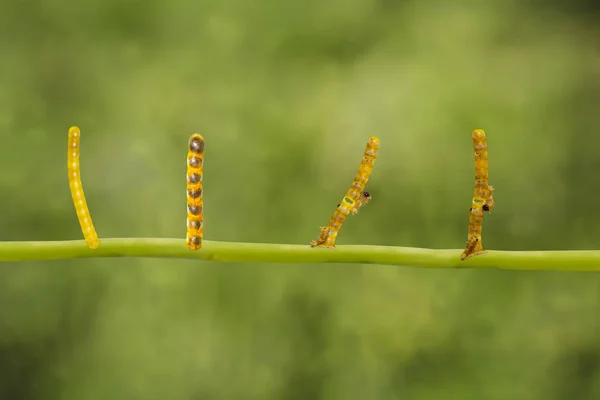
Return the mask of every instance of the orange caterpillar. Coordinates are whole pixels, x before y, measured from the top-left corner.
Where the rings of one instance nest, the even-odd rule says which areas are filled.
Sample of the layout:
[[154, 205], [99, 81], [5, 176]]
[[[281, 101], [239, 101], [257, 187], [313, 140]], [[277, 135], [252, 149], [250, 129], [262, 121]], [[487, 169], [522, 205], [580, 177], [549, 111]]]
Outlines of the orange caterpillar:
[[192, 250], [197, 250], [202, 247], [203, 231], [203, 186], [202, 182], [204, 147], [204, 140], [202, 136], [198, 134], [193, 134], [190, 138], [188, 147], [187, 164], [187, 221], [186, 246]]
[[368, 192], [363, 192], [372, 171], [380, 146], [380, 140], [376, 137], [370, 137], [367, 144], [361, 163], [356, 176], [352, 184], [343, 199], [336, 209], [327, 226], [320, 229], [320, 238], [311, 242], [311, 247], [326, 247], [331, 248], [335, 247], [335, 243], [338, 233], [347, 217], [351, 213], [356, 214], [359, 208], [367, 202], [371, 198]]
[[493, 187], [489, 185], [488, 178], [488, 158], [486, 136], [485, 132], [480, 129], [476, 129], [472, 134], [475, 162], [475, 180], [472, 204], [470, 211], [470, 215], [468, 235], [468, 240], [464, 251], [460, 258], [464, 260], [472, 256], [483, 253], [485, 251], [482, 245], [482, 235], [483, 211], [491, 212], [494, 206], [493, 191]]
[[68, 137], [68, 179], [73, 202], [75, 207], [79, 223], [87, 245], [91, 249], [96, 249], [99, 245], [99, 239], [93, 224], [82, 187], [80, 172], [80, 129], [76, 126], [69, 128]]

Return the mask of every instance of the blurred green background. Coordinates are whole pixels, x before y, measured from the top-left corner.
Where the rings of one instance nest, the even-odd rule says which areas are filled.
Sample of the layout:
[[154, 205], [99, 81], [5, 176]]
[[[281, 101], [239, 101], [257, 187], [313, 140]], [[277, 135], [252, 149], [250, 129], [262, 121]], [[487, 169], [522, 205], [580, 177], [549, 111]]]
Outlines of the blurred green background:
[[[82, 128], [82, 178], [95, 224], [101, 237], [185, 237], [185, 154], [189, 134], [200, 131], [205, 137], [205, 239], [214, 240], [307, 244], [316, 237], [353, 179], [368, 137], [377, 134], [383, 144], [368, 188], [374, 200], [346, 223], [337, 244], [377, 244], [459, 249], [465, 245], [474, 176], [471, 130], [482, 127], [488, 134], [491, 182], [496, 188], [496, 208], [484, 223], [484, 247], [497, 250], [600, 249], [599, 171], [600, 34], [598, 5], [590, 1], [494, 0], [487, 1], [309, 0], [162, 0], [0, 1], [0, 241], [81, 239], [67, 184], [66, 169], [67, 129], [76, 124]], [[600, 399], [600, 274], [454, 270], [424, 270], [391, 266], [235, 264], [172, 260], [111, 259], [16, 263], [0, 265], [0, 399]]]

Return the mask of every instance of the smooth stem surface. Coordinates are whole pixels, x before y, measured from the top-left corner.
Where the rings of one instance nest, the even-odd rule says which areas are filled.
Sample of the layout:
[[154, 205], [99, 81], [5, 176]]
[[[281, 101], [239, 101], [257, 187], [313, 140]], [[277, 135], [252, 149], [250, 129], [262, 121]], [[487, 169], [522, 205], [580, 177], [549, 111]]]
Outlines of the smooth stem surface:
[[202, 250], [187, 250], [184, 239], [132, 238], [115, 238], [113, 239], [101, 239], [99, 248], [92, 250], [87, 248], [85, 241], [9, 242], [0, 242], [0, 262], [105, 257], [137, 257], [194, 259], [225, 262], [257, 262], [300, 263], [352, 263], [392, 265], [432, 268], [493, 268], [523, 270], [600, 271], [600, 251], [488, 251], [481, 255], [470, 258], [465, 261], [460, 260], [461, 250], [441, 250], [387, 246], [341, 245], [334, 249], [320, 248], [312, 248], [308, 245], [292, 245], [204, 241]]

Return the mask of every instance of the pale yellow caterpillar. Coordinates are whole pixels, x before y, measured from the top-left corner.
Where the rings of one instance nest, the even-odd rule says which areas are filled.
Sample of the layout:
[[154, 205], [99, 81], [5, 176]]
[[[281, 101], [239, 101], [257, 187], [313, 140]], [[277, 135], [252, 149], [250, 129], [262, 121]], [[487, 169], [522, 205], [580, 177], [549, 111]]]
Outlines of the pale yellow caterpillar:
[[88, 247], [95, 250], [99, 245], [99, 239], [93, 224], [92, 220], [83, 191], [80, 174], [80, 129], [74, 126], [69, 129], [68, 138], [68, 177], [71, 194], [81, 229]]

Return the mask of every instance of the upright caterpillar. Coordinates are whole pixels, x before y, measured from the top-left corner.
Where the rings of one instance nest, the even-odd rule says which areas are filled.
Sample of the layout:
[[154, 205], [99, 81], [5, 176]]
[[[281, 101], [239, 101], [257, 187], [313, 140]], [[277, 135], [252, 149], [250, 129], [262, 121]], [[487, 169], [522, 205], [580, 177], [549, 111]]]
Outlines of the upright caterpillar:
[[475, 163], [475, 180], [473, 196], [469, 222], [468, 239], [465, 249], [461, 256], [461, 261], [470, 257], [481, 253], [485, 251], [482, 245], [482, 235], [483, 211], [491, 212], [494, 206], [493, 191], [493, 187], [489, 185], [488, 178], [488, 158], [486, 136], [485, 132], [480, 129], [476, 129], [472, 134]]
[[192, 250], [197, 250], [202, 247], [203, 231], [203, 174], [204, 138], [200, 135], [195, 133], [190, 137], [188, 145], [187, 166], [187, 221], [186, 246]]
[[362, 192], [368, 181], [374, 165], [380, 146], [380, 140], [376, 137], [370, 137], [367, 144], [361, 163], [356, 176], [352, 184], [341, 202], [336, 209], [327, 226], [320, 229], [320, 238], [311, 242], [311, 247], [326, 247], [331, 248], [335, 247], [335, 241], [343, 223], [350, 213], [356, 214], [361, 206], [367, 202], [370, 197], [369, 192]]
[[475, 161], [475, 181], [473, 198], [480, 199], [483, 203], [483, 210], [486, 211], [491, 212], [494, 206], [493, 191], [493, 187], [489, 185], [488, 178], [488, 158], [486, 136], [485, 132], [481, 129], [477, 129], [472, 133]]
[[68, 177], [71, 194], [81, 229], [88, 247], [95, 250], [99, 245], [99, 239], [93, 224], [82, 187], [80, 172], [80, 129], [76, 126], [69, 128], [68, 137]]

